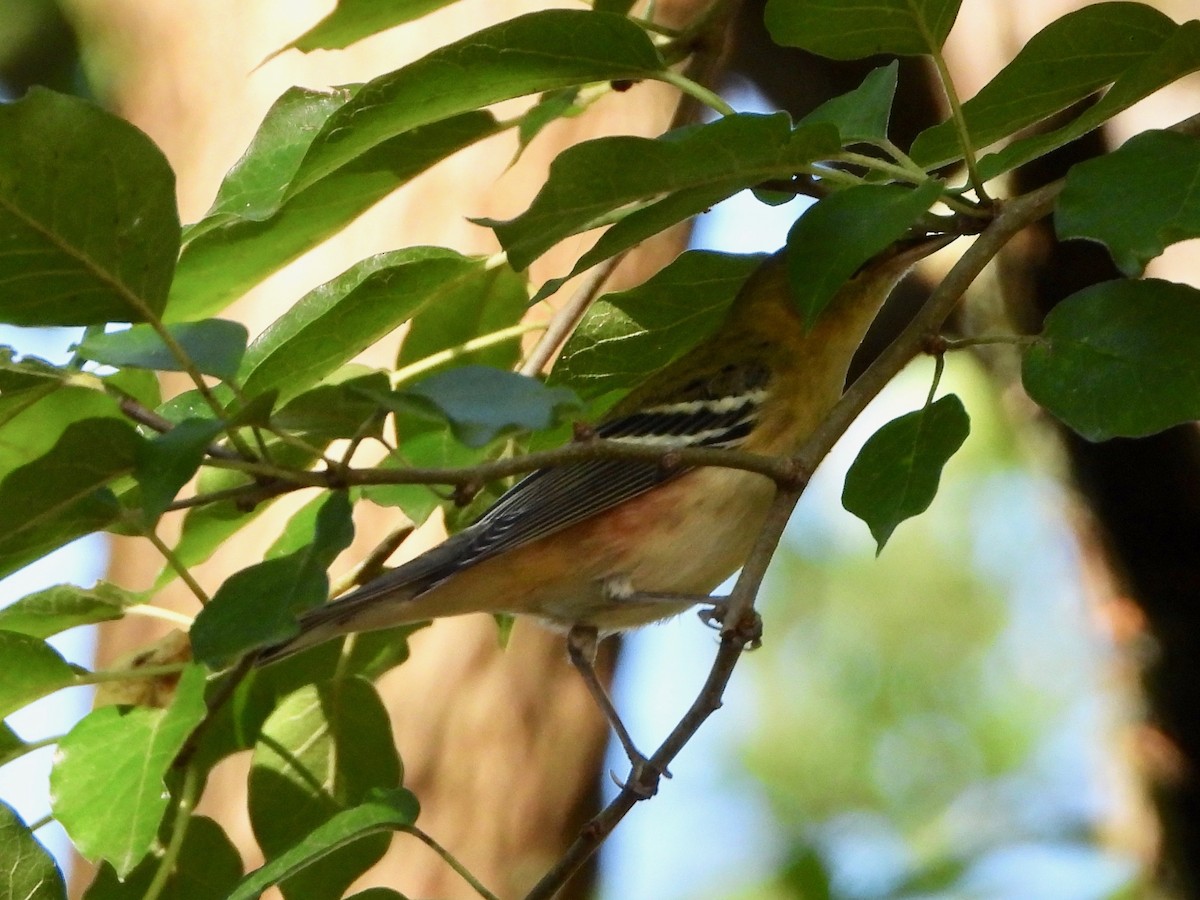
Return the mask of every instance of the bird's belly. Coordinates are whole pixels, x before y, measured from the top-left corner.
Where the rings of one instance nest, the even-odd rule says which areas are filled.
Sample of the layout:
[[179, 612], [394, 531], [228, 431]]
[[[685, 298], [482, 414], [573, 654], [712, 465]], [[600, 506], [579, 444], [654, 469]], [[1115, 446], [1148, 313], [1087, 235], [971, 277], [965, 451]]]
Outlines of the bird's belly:
[[693, 605], [693, 601], [638, 600], [637, 593], [705, 596], [741, 566], [759, 532], [775, 489], [762, 475], [704, 467], [588, 521], [555, 536], [555, 545], [567, 555], [575, 576], [549, 585], [524, 609], [555, 625], [591, 624], [602, 631], [618, 631], [677, 615]]

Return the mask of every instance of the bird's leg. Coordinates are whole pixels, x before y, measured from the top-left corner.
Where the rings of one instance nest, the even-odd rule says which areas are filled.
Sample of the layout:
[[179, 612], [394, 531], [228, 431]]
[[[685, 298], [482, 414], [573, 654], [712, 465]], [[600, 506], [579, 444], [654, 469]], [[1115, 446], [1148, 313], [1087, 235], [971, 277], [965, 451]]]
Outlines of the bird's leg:
[[[638, 750], [596, 672], [594, 664], [598, 645], [598, 630], [593, 626], [576, 624], [570, 629], [567, 636], [568, 655], [620, 742], [631, 764], [633, 772], [628, 786], [647, 796], [652, 796], [656, 789], [657, 778], [660, 773], [642, 753]], [[668, 772], [660, 772], [670, 777]]]

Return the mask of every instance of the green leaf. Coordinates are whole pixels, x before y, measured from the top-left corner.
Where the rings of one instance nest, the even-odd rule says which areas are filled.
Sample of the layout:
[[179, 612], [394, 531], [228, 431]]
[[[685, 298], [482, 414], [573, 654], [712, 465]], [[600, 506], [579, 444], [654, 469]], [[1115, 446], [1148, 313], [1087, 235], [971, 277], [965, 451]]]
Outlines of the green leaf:
[[130, 425], [115, 419], [88, 419], [68, 425], [50, 451], [37, 459], [10, 472], [0, 483], [0, 574], [8, 574], [75, 538], [104, 527], [117, 518], [118, 510], [114, 496], [104, 486], [115, 478], [132, 471], [142, 440]]
[[745, 279], [765, 260], [765, 255], [735, 255], [706, 251], [687, 251], [640, 286], [629, 290], [605, 295], [594, 304], [564, 348], [548, 380], [550, 384], [569, 386], [586, 402], [614, 391], [627, 391], [680, 356], [717, 328]]
[[[468, 447], [456, 438], [450, 428], [439, 414], [437, 427], [414, 427], [415, 416], [399, 415], [398, 433], [402, 436], [400, 446], [379, 464], [381, 468], [432, 467], [463, 467], [477, 464], [487, 458], [483, 449]], [[419, 525], [447, 501], [447, 493], [442, 486], [415, 484], [380, 484], [360, 487], [356, 495], [382, 506], [399, 507], [413, 524]]]
[[914, 189], [897, 185], [859, 184], [824, 198], [803, 213], [788, 234], [788, 273], [794, 299], [810, 328], [837, 292], [864, 264], [903, 235], [940, 195], [940, 184], [934, 181], [928, 181]]
[[253, 670], [238, 687], [233, 698], [216, 713], [216, 720], [202, 738], [195, 758], [202, 771], [207, 771], [217, 762], [233, 753], [253, 748], [259, 738], [263, 724], [275, 710], [283, 698], [302, 688], [324, 680], [352, 678], [358, 675], [371, 681], [407, 660], [409, 655], [408, 636], [428, 624], [419, 623], [357, 634], [347, 654], [345, 639], [328, 641], [300, 652], [266, 668]]
[[469, 447], [482, 447], [500, 435], [525, 430], [540, 430], [556, 424], [562, 416], [581, 409], [581, 404], [573, 392], [564, 387], [550, 387], [533, 378], [485, 366], [470, 365], [448, 369], [412, 385], [402, 395], [419, 397], [432, 403], [449, 421], [456, 437]]
[[442, 248], [417, 247], [381, 254], [362, 261], [341, 275], [310, 292], [252, 342], [242, 369], [243, 390], [251, 396], [278, 388], [281, 401], [289, 400], [319, 381], [426, 308], [445, 303], [458, 307], [487, 290], [492, 279], [482, 259], [466, 257]]
[[302, 437], [312, 445], [322, 447], [339, 438], [376, 437], [381, 435], [385, 412], [374, 397], [389, 390], [389, 380], [386, 373], [351, 364], [338, 371], [327, 382], [304, 392], [292, 400], [271, 417], [272, 424]]
[[780, 45], [799, 47], [820, 55], [835, 59], [857, 59], [881, 53], [900, 55], [926, 55], [941, 47], [956, 18], [961, 0], [768, 0], [765, 12], [765, 23], [773, 40]]
[[0, 610], [0, 630], [18, 633], [44, 639], [74, 627], [119, 619], [127, 607], [145, 602], [145, 595], [131, 592], [102, 581], [89, 589], [69, 584], [60, 584], [26, 596]]
[[553, 9], [531, 13], [494, 25], [436, 50], [412, 64], [368, 82], [352, 99], [329, 117], [305, 158], [291, 190], [302, 189], [347, 164], [382, 142], [407, 130], [515, 97], [599, 81], [652, 77], [664, 70], [664, 63], [644, 30], [623, 16], [580, 10]]
[[[78, 422], [102, 418], [123, 419], [116, 401], [99, 390], [80, 386], [63, 386], [48, 394], [35, 395], [31, 402], [10, 410], [12, 415], [0, 424], [0, 474], [6, 474], [43, 456], [51, 450], [69, 426]], [[21, 391], [22, 396], [32, 391]]]
[[0, 350], [0, 427], [31, 406], [64, 387], [71, 373], [67, 370], [59, 368], [33, 357], [16, 358], [16, 352], [12, 347], [2, 346]]
[[[200, 372], [228, 380], [235, 375], [245, 352], [248, 334], [244, 325], [229, 320], [209, 319], [204, 321], [180, 323], [168, 326], [168, 330]], [[126, 330], [88, 336], [76, 348], [76, 352], [85, 358], [114, 367], [132, 367], [164, 371], [186, 371], [184, 363], [173, 354], [151, 325], [136, 325]]]
[[1117, 150], [1096, 159], [1085, 161], [1071, 168], [1055, 214], [1056, 229], [1059, 239], [1086, 238], [1106, 244], [1121, 271], [1130, 276], [1141, 275], [1147, 263], [1171, 244], [1200, 235], [1200, 198], [1196, 189], [1200, 178], [1200, 140], [1192, 136], [1166, 131], [1148, 131], [1134, 137]]
[[[255, 748], [249, 780], [249, 813], [255, 836], [268, 861], [278, 858], [340, 812], [367, 800], [372, 791], [394, 789], [400, 785], [401, 769], [387, 712], [373, 685], [363, 679], [351, 678], [305, 686], [284, 699], [264, 724]], [[376, 837], [342, 848], [308, 867], [301, 882], [280, 884], [286, 897], [341, 896], [350, 883], [377, 861], [387, 849], [389, 839]]]
[[230, 896], [228, 900], [254, 900], [269, 887], [303, 870], [327, 855], [365, 836], [383, 831], [407, 829], [415, 822], [419, 810], [416, 798], [407, 790], [398, 789], [391, 791], [374, 793], [367, 801], [355, 807], [336, 814], [286, 851], [246, 877]]
[[1141, 281], [1111, 281], [1085, 288], [1058, 304], [1046, 318], [1041, 341], [1026, 350], [1021, 377], [1030, 397], [1088, 440], [1099, 441], [1115, 437], [1142, 437], [1200, 417], [1200, 359], [1195, 352], [1200, 343], [1200, 291], [1181, 284], [1152, 279]]
[[347, 900], [408, 900], [405, 896], [389, 888], [377, 887], [373, 887], [361, 892], [356, 893], [350, 896]]
[[652, 216], [655, 230], [692, 215], [741, 190], [774, 177], [789, 177], [814, 161], [841, 149], [836, 128], [826, 123], [793, 129], [786, 114], [734, 114], [706, 125], [683, 128], [657, 139], [626, 136], [600, 138], [569, 147], [552, 162], [548, 179], [526, 212], [507, 222], [483, 221], [494, 228], [514, 269], [521, 270], [561, 240], [609, 221], [620, 211], [625, 217], [621, 224], [632, 232], [615, 246], [606, 245], [603, 257], [594, 250], [585, 257], [590, 266], [647, 235], [644, 219]]
[[546, 126], [560, 118], [566, 118], [578, 115], [584, 110], [585, 106], [576, 102], [579, 95], [579, 87], [572, 87], [544, 93], [535, 106], [529, 109], [520, 119], [517, 126], [518, 138], [518, 157], [532, 141]]
[[339, 0], [336, 8], [305, 33], [272, 56], [292, 48], [307, 52], [319, 49], [341, 49], [369, 36], [422, 17], [433, 11], [448, 5], [455, 0], [394, 0], [383, 5], [376, 0]]
[[[1130, 2], [1102, 2], [1084, 6], [1051, 22], [1027, 42], [1014, 59], [962, 107], [968, 130], [976, 147], [986, 146], [1067, 108], [1110, 83], [1155, 53], [1178, 28], [1171, 19], [1146, 4]], [[910, 155], [923, 166], [938, 167], [963, 156], [953, 121], [946, 121], [922, 131], [913, 144]]]
[[75, 683], [75, 671], [56, 650], [38, 638], [14, 632], [0, 631], [0, 656], [4, 661], [3, 675], [0, 679], [0, 719], [42, 697]]
[[316, 518], [312, 542], [301, 550], [251, 566], [236, 573], [225, 581], [194, 621], [190, 634], [194, 657], [211, 668], [219, 670], [251, 649], [291, 637], [297, 632], [296, 614], [325, 602], [329, 591], [326, 570], [339, 553], [348, 547], [353, 536], [349, 499], [344, 492], [329, 494]]
[[22, 100], [0, 105], [0, 282], [6, 286], [0, 297], [0, 321], [18, 325], [92, 325], [111, 321], [136, 322], [163, 311], [178, 249], [180, 228], [175, 207], [173, 174], [163, 155], [145, 135], [128, 123], [80, 99], [34, 87]]
[[[396, 367], [400, 369], [417, 363], [434, 354], [458, 348], [469, 340], [516, 325], [521, 321], [530, 300], [525, 279], [506, 266], [498, 266], [477, 276], [477, 289], [449, 294], [434, 304], [427, 304], [413, 318], [399, 351]], [[514, 336], [510, 341], [468, 353], [461, 353], [439, 366], [425, 370], [423, 375], [439, 371], [451, 366], [472, 364], [508, 369], [519, 359], [520, 339]]]
[[117, 390], [123, 395], [128, 395], [148, 409], [154, 409], [162, 403], [162, 391], [157, 377], [153, 371], [135, 369], [122, 369], [102, 377], [107, 390]]
[[222, 431], [222, 423], [207, 419], [188, 419], [178, 424], [168, 432], [143, 443], [140, 447], [135, 475], [141, 489], [140, 503], [143, 520], [148, 524], [155, 523], [181, 489], [198, 470], [207, 448]]
[[897, 82], [899, 62], [894, 60], [886, 66], [872, 70], [858, 88], [824, 102], [801, 119], [798, 126], [822, 123], [832, 124], [837, 127], [843, 143], [880, 141], [886, 139]]
[[880, 552], [898, 524], [926, 510], [934, 499], [944, 465], [962, 445], [969, 433], [969, 418], [960, 400], [955, 395], [948, 395], [919, 410], [906, 414], [884, 425], [865, 444], [848, 472], [842, 498], [843, 507], [868, 524]]
[[318, 134], [322, 123], [353, 96], [354, 89], [340, 88], [329, 94], [294, 88], [285, 93], [272, 108], [243, 159], [231, 170], [206, 218], [187, 230], [167, 314], [173, 320], [201, 318], [218, 312], [264, 278], [329, 237], [405, 182], [445, 157], [500, 130], [492, 114], [472, 111], [399, 134], [369, 149], [326, 176], [297, 187], [293, 182], [301, 161]]
[[0, 767], [24, 754], [27, 744], [5, 723], [0, 720]]
[[89, 712], [59, 743], [50, 780], [52, 811], [82, 855], [89, 860], [107, 859], [121, 879], [128, 875], [151, 848], [170, 799], [163, 780], [185, 740], [205, 714], [203, 669], [191, 664], [181, 674], [172, 703], [167, 709], [108, 706]]
[[[158, 896], [159, 900], [224, 900], [242, 878], [243, 867], [236, 847], [217, 823], [205, 816], [191, 816], [186, 824], [186, 830], [175, 866]], [[102, 864], [95, 879], [83, 894], [83, 900], [143, 900], [162, 860], [156, 854], [150, 854], [122, 881], [109, 863]]]
[[1189, 20], [1178, 27], [1158, 49], [1137, 61], [1121, 74], [1100, 100], [1066, 125], [1050, 132], [1016, 140], [1003, 149], [983, 157], [978, 164], [981, 177], [988, 180], [1064, 145], [1098, 127], [1117, 114], [1166, 86], [1200, 69], [1200, 21]]
[[66, 900], [67, 894], [62, 874], [51, 856], [12, 809], [0, 801], [0, 858], [3, 862], [3, 875], [0, 879], [0, 894], [12, 900]]

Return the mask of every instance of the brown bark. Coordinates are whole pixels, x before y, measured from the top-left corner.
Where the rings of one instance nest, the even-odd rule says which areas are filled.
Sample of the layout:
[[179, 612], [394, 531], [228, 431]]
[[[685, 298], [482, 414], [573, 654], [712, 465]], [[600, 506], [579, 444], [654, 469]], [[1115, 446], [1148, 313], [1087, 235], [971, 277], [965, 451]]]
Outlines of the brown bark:
[[[608, 733], [576, 675], [568, 670], [560, 638], [523, 623], [516, 628], [508, 651], [501, 651], [490, 619], [444, 621], [416, 636], [411, 660], [381, 683], [405, 766], [405, 780], [423, 802], [420, 824], [502, 897], [518, 896], [534, 882], [570, 841], [596, 802], [597, 776]], [[436, 14], [339, 53], [287, 54], [255, 70], [261, 59], [314, 23], [329, 4], [288, 0], [186, 0], [158, 5], [138, 0], [72, 0], [71, 9], [108, 104], [152, 135], [177, 171], [183, 221], [197, 220], [275, 97], [295, 82], [316, 87], [368, 79], [497, 20], [554, 4], [508, 0], [464, 0]], [[511, 135], [493, 139], [439, 165], [373, 209], [336, 238], [305, 256], [240, 301], [232, 312], [256, 332], [307, 290], [367, 255], [410, 244], [433, 244], [489, 254], [497, 249], [490, 232], [466, 222], [467, 215], [505, 218], [522, 210], [543, 180], [549, 159], [570, 143], [607, 133], [657, 134], [671, 121], [676, 93], [659, 85], [638, 85], [599, 103], [583, 117], [553, 125], [534, 142], [517, 166], [506, 172], [516, 146]], [[400, 838], [360, 886], [384, 884], [414, 896], [462, 897], [474, 895], [437, 857], [416, 842]], [[246, 755], [218, 766], [199, 808], [226, 826], [252, 866], [259, 861], [245, 813]], [[256, 561], [280, 527], [289, 504], [280, 504], [196, 573], [211, 592], [229, 573]], [[116, 583], [143, 588], [162, 565], [144, 542], [116, 540], [109, 575]], [[104, 630], [98, 654], [101, 665], [162, 634], [160, 624], [137, 618]], [[627, 261], [613, 281], [617, 285], [639, 281], [681, 249], [682, 234], [656, 241]], [[360, 517], [358, 539], [345, 559], [360, 558], [395, 522], [387, 511]], [[582, 246], [576, 241], [536, 266], [533, 280], [562, 273]], [[196, 602], [176, 584], [164, 591], [164, 602], [194, 614]], [[683, 17], [702, 3], [678, 0], [665, 11]], [[585, 876], [565, 896], [583, 896], [589, 890]], [[72, 881], [76, 897], [89, 878], [82, 869]], [[386, 365], [390, 350], [375, 355], [374, 362]]]

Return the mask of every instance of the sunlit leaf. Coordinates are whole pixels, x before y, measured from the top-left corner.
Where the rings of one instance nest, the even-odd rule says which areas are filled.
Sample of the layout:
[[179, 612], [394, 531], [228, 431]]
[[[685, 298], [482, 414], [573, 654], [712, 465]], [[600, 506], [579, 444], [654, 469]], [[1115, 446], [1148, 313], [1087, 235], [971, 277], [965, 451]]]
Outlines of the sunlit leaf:
[[173, 702], [167, 709], [108, 706], [91, 711], [59, 743], [51, 776], [51, 803], [54, 814], [83, 856], [93, 861], [107, 860], [122, 879], [132, 871], [151, 848], [170, 798], [163, 780], [188, 735], [205, 714], [203, 669], [189, 665], [180, 677]]

